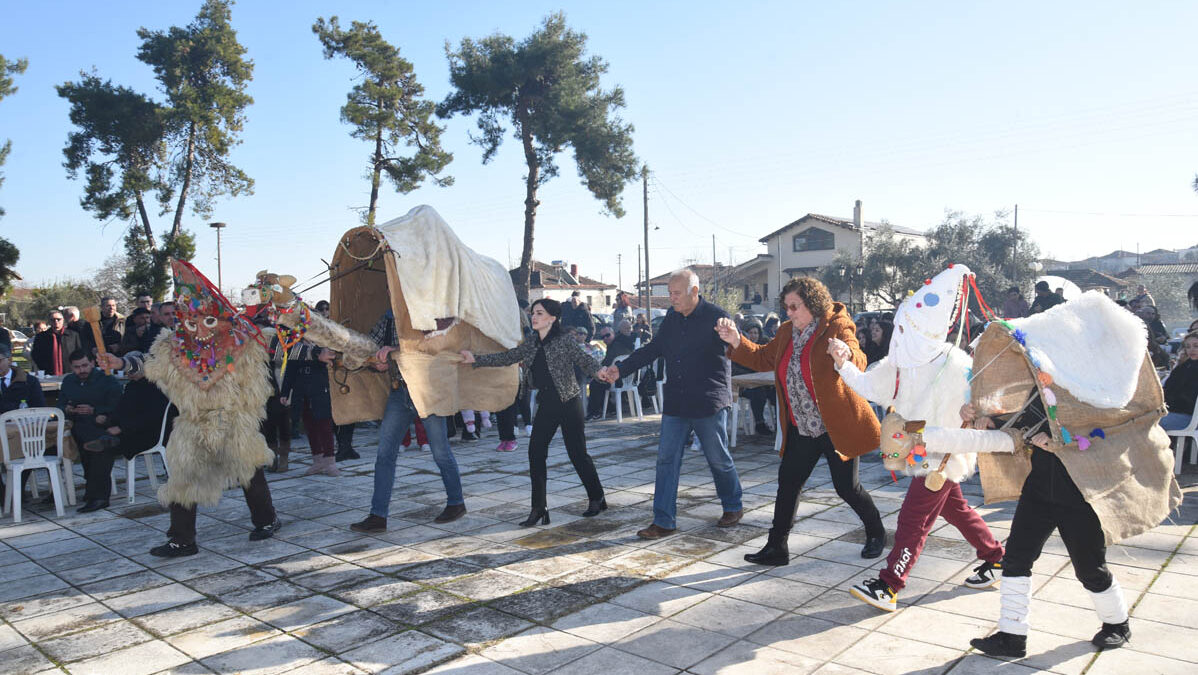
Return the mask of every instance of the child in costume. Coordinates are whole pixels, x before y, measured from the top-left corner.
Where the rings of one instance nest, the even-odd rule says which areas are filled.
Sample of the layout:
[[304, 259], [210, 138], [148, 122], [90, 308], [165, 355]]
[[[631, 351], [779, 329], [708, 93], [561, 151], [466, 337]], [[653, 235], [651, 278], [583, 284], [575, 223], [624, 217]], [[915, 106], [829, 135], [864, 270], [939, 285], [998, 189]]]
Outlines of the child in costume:
[[[896, 313], [888, 355], [863, 374], [851, 360], [849, 348], [837, 339], [828, 346], [842, 380], [857, 393], [883, 407], [891, 407], [903, 418], [939, 426], [955, 424], [961, 406], [968, 401], [971, 359], [964, 351], [945, 341], [956, 319], [964, 320], [968, 283], [973, 274], [965, 265], [951, 265], [902, 302]], [[1004, 549], [965, 498], [959, 485], [976, 470], [976, 454], [963, 448], [944, 448], [937, 452], [926, 446], [922, 452], [915, 448], [898, 467], [888, 458], [888, 468], [901, 470], [912, 478], [898, 517], [894, 546], [877, 578], [868, 579], [851, 587], [851, 595], [884, 611], [896, 611], [897, 598], [920, 555], [928, 535], [940, 515], [958, 530], [975, 549], [981, 562], [963, 583], [972, 588], [988, 588], [998, 581], [995, 570], [1000, 567]]]
[[1157, 526], [1181, 501], [1166, 436], [1157, 423], [1162, 407], [1161, 387], [1145, 351], [1146, 335], [1143, 323], [1100, 293], [1091, 293], [1026, 319], [992, 322], [975, 349], [971, 404], [962, 408], [960, 417], [982, 431], [928, 428], [923, 432], [949, 438], [972, 433], [1020, 450], [1011, 456], [988, 455], [981, 474], [987, 503], [1019, 496], [1002, 564], [1001, 607], [997, 633], [970, 641], [972, 646], [990, 655], [1021, 657], [1026, 654], [1033, 565], [1054, 528], [1061, 535], [1078, 579], [1089, 593], [1102, 625], [1091, 641], [1098, 648], [1118, 648], [1130, 640], [1127, 605], [1120, 587], [1106, 565], [1106, 546]]
[[[271, 392], [266, 355], [259, 329], [242, 316], [200, 272], [186, 262], [172, 260], [175, 288], [176, 330], [160, 332], [143, 363], [146, 377], [159, 387], [179, 410], [166, 452], [170, 473], [168, 481], [159, 489], [158, 500], [170, 510], [169, 542], [151, 549], [152, 556], [178, 557], [197, 554], [195, 523], [197, 504], [216, 506], [225, 488], [242, 486], [255, 528], [248, 536], [252, 541], [270, 538], [281, 527], [262, 468], [274, 457], [259, 430]], [[106, 366], [136, 370], [145, 355], [135, 352], [122, 359], [109, 355]]]

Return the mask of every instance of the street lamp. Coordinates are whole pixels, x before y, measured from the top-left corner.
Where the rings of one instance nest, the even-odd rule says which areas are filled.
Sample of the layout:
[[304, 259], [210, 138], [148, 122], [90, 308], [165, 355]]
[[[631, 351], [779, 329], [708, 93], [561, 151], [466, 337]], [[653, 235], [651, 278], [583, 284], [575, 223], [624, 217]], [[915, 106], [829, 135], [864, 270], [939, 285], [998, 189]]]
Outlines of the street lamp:
[[223, 295], [223, 285], [221, 259], [221, 230], [225, 228], [227, 224], [223, 222], [214, 222], [209, 224], [209, 225], [217, 231], [218, 244], [217, 248], [218, 258], [218, 288]]
[[[854, 293], [854, 279], [863, 277], [864, 269], [862, 264], [858, 263], [855, 267], [851, 269], [844, 266], [839, 266], [838, 271], [842, 279], [847, 278], [849, 288], [848, 301], [848, 312], [853, 313]], [[863, 294], [863, 300], [862, 305], [864, 305], [864, 291]]]

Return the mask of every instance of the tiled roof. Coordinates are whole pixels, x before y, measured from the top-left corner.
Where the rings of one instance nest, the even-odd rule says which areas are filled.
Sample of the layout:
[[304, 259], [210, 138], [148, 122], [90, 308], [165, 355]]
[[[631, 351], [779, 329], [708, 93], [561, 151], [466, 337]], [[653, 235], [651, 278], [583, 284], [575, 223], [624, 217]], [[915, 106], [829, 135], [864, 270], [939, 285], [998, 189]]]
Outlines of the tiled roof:
[[[767, 243], [769, 239], [805, 222], [811, 220], [856, 231], [856, 226], [852, 218], [840, 218], [819, 214], [809, 213], [803, 217], [759, 239], [759, 242]], [[871, 232], [887, 226], [896, 233], [922, 236], [926, 233], [913, 229], [886, 223], [866, 221], [862, 225], [867, 231]]]
[[1120, 276], [1124, 276], [1164, 274], [1198, 274], [1198, 262], [1186, 262], [1184, 263], [1176, 263], [1148, 264], [1130, 268], [1125, 273], [1121, 273]]
[[1073, 282], [1080, 287], [1087, 288], [1101, 287], [1112, 288], [1120, 288], [1130, 285], [1127, 281], [1105, 274], [1096, 270], [1088, 269], [1058, 269], [1045, 272], [1046, 275], [1058, 276]]
[[[530, 272], [540, 272], [541, 282], [536, 288], [567, 288], [590, 289], [614, 289], [615, 285], [606, 283], [580, 275], [576, 278], [571, 275], [568, 269], [543, 263], [534, 259], [531, 263]], [[518, 269], [509, 270], [510, 276], [515, 280]]]

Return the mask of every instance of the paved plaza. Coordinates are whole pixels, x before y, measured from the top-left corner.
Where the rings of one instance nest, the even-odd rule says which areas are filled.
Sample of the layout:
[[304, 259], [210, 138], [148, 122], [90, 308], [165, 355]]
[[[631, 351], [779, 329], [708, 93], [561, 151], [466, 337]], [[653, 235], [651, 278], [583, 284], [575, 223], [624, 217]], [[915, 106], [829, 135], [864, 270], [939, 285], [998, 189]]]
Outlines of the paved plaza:
[[[1109, 560], [1132, 608], [1130, 647], [1098, 655], [1087, 642], [1100, 625], [1055, 536], [1037, 565], [1028, 658], [1008, 663], [968, 651], [968, 639], [993, 631], [998, 613], [998, 590], [973, 591], [959, 584], [974, 564], [974, 554], [955, 530], [939, 521], [894, 614], [884, 614], [851, 598], [845, 589], [880, 564], [859, 557], [864, 537], [859, 521], [835, 496], [822, 463], [808, 483], [790, 541], [792, 564], [777, 569], [750, 565], [741, 556], [762, 546], [771, 517], [778, 461], [770, 443], [745, 438], [734, 453], [745, 494], [745, 518], [736, 528], [715, 528], [721, 509], [700, 453], [688, 452], [679, 497], [679, 534], [655, 542], [640, 541], [634, 532], [650, 523], [658, 418], [589, 424], [590, 447], [612, 508], [595, 518], [582, 519], [587, 500], [559, 441], [551, 447], [549, 481], [550, 526], [518, 528], [529, 509], [525, 438], [516, 453], [496, 453], [494, 431], [477, 443], [454, 443], [470, 513], [443, 527], [431, 522], [445, 502], [441, 483], [430, 455], [413, 448], [401, 456], [388, 533], [373, 537], [353, 533], [347, 526], [365, 517], [371, 493], [375, 429], [359, 427], [356, 442], [363, 459], [342, 463], [342, 477], [301, 477], [309, 459], [304, 449], [293, 453], [292, 470], [269, 483], [284, 527], [272, 541], [248, 542], [249, 516], [239, 490], [229, 491], [218, 508], [199, 511], [199, 555], [169, 561], [148, 556], [148, 548], [164, 541], [169, 519], [141, 478], [136, 505], [115, 497], [108, 511], [56, 518], [52, 507], [29, 506], [23, 523], [0, 520], [0, 672], [147, 675], [154, 673], [491, 673], [666, 674], [752, 673], [912, 673], [1187, 673], [1198, 672], [1198, 501], [1192, 488], [1177, 519], [1109, 550]], [[892, 533], [907, 481], [895, 484], [873, 456], [862, 462], [862, 476]], [[1014, 504], [978, 508], [1000, 539], [1006, 537]], [[971, 500], [981, 503], [976, 478], [964, 487]], [[1187, 464], [1187, 482], [1198, 477]]]

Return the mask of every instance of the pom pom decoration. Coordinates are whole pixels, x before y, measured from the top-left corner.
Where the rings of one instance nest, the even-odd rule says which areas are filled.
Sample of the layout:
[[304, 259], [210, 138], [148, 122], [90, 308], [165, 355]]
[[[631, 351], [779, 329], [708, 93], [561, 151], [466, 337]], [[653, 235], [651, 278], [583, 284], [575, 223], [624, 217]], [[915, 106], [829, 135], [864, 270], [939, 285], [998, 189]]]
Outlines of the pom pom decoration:
[[1062, 442], [1067, 445], [1073, 442], [1072, 436], [1066, 428], [1062, 426], [1061, 428]]
[[1053, 379], [1051, 375], [1045, 372], [1039, 372], [1037, 375], [1037, 379], [1043, 387], [1050, 387], [1053, 383]]
[[1012, 332], [1012, 338], [1022, 346], [1026, 347], [1026, 333], [1021, 329], [1017, 329]]
[[1089, 436], [1096, 438], [1105, 439], [1105, 435], [1104, 431], [1100, 428], [1095, 428], [1090, 432]]
[[923, 302], [930, 307], [938, 305], [940, 299], [938, 295], [934, 293], [925, 294]]
[[1055, 421], [1057, 418], [1057, 409], [1055, 405], [1053, 406], [1048, 406], [1046, 411], [1049, 418], [1050, 419]]
[[1091, 443], [1089, 439], [1085, 437], [1080, 437], [1077, 439], [1079, 450], [1084, 451], [1090, 447]]
[[1042, 390], [1042, 397], [1044, 401], [1045, 405], [1053, 407], [1057, 406], [1057, 400], [1054, 393], [1051, 389], [1046, 388]]

